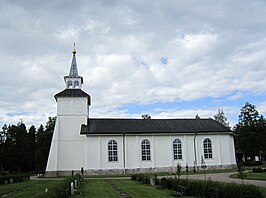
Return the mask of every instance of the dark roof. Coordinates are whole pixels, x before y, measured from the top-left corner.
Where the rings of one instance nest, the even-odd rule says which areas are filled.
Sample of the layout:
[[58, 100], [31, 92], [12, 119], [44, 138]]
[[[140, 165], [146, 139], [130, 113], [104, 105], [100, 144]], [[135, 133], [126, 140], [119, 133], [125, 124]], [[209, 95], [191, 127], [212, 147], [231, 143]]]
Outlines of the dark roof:
[[80, 89], [66, 89], [58, 93], [54, 96], [57, 102], [57, 98], [62, 97], [87, 97], [88, 99], [88, 105], [92, 104], [91, 103], [90, 95]]
[[82, 125], [81, 130], [81, 134], [124, 134], [122, 133], [129, 134], [137, 134], [158, 133], [194, 133], [199, 132], [197, 133], [204, 132], [231, 132], [230, 130], [218, 122], [212, 119], [88, 119], [88, 125]]

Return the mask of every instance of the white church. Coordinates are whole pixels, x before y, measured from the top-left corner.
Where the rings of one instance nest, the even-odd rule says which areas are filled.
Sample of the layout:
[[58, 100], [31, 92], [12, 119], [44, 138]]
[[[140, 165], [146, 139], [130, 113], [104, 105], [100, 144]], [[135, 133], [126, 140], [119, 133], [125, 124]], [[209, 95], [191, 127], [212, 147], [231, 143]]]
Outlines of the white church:
[[56, 94], [55, 97], [57, 104], [57, 117], [53, 136], [45, 175], [48, 176], [54, 176], [71, 175], [72, 171], [79, 172], [83, 169], [85, 175], [126, 173], [175, 171], [178, 163], [184, 168], [187, 164], [189, 168], [195, 167], [200, 168], [202, 164], [202, 158], [207, 168], [230, 168], [236, 165], [234, 141], [234, 133], [219, 123], [212, 119], [143, 119], [89, 118], [89, 107], [91, 104], [91, 96], [82, 90], [83, 77], [79, 76], [76, 61], [76, 50], [74, 49], [69, 75], [64, 77], [66, 86], [64, 90]]

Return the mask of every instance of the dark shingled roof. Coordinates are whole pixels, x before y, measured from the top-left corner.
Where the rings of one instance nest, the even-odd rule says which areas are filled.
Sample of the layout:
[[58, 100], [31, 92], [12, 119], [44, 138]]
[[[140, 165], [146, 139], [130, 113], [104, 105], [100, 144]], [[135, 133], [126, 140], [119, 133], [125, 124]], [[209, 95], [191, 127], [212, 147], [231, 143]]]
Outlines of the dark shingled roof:
[[232, 132], [227, 128], [223, 126], [223, 125], [212, 119], [88, 119], [88, 125], [82, 125], [81, 130], [81, 134], [124, 134], [122, 133], [129, 134], [133, 134], [166, 133], [192, 133], [199, 132], [197, 133], [204, 132]]
[[57, 98], [62, 97], [87, 97], [88, 99], [88, 105], [92, 104], [91, 103], [90, 95], [80, 89], [66, 89], [58, 93], [54, 96], [57, 102]]

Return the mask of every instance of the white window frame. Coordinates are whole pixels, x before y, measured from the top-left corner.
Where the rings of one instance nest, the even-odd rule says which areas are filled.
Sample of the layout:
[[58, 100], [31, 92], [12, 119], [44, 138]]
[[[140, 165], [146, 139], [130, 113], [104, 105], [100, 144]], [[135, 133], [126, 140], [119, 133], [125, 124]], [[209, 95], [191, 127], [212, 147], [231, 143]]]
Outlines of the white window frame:
[[144, 139], [143, 141], [142, 139], [141, 146], [141, 157], [142, 161], [150, 161], [151, 159], [151, 144], [149, 140], [148, 139]]
[[174, 160], [182, 160], [182, 141], [179, 139], [177, 138], [173, 140], [173, 156]]
[[118, 146], [117, 141], [113, 140], [109, 140], [107, 145], [108, 151], [108, 162], [117, 162], [118, 160]]
[[207, 138], [205, 138], [203, 142], [204, 160], [205, 159], [212, 159], [213, 157], [212, 147], [212, 143], [211, 139]]

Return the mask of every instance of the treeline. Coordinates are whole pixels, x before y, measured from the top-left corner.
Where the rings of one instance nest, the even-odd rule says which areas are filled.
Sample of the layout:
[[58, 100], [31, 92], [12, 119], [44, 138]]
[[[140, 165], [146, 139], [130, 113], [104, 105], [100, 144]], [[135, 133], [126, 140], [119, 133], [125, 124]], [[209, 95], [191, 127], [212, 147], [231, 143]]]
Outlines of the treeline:
[[1, 174], [17, 172], [31, 172], [44, 173], [45, 171], [51, 143], [56, 117], [49, 117], [45, 127], [41, 124], [36, 130], [36, 126], [32, 126], [27, 130], [26, 126], [22, 121], [15, 125], [3, 126], [3, 130], [0, 134], [0, 168]]

